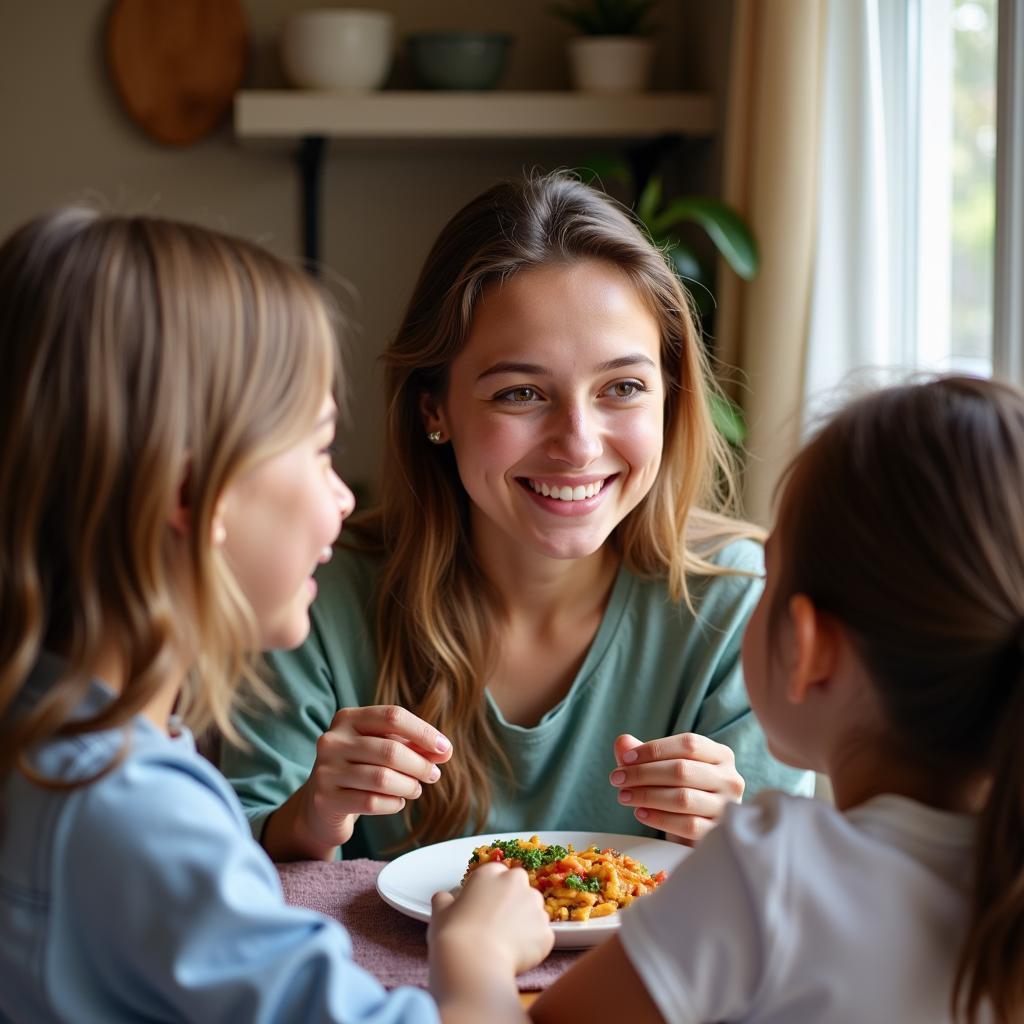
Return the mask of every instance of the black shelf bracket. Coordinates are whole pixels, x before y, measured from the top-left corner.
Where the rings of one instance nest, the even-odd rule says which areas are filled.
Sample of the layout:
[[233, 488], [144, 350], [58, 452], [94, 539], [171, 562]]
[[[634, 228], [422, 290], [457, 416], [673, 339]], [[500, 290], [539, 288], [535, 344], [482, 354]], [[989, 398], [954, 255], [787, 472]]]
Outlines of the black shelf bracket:
[[303, 136], [295, 158], [300, 172], [302, 218], [302, 247], [304, 267], [315, 277], [320, 274], [320, 224], [322, 171], [326, 140], [322, 135]]

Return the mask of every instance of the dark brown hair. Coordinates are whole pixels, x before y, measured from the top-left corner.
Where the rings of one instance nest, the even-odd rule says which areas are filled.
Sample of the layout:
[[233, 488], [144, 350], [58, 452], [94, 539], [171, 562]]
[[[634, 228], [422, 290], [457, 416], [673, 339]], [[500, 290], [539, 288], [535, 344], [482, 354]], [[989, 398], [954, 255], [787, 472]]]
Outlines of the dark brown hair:
[[503, 761], [488, 721], [484, 691], [491, 659], [495, 595], [475, 561], [468, 526], [468, 502], [450, 446], [436, 448], [425, 436], [420, 404], [423, 393], [444, 396], [450, 364], [465, 344], [477, 302], [488, 285], [528, 269], [589, 260], [602, 261], [621, 272], [658, 321], [661, 334], [661, 359], [666, 388], [663, 455], [659, 473], [649, 493], [617, 528], [612, 538], [628, 568], [642, 575], [665, 577], [672, 597], [687, 601], [687, 576], [728, 573], [709, 559], [712, 553], [737, 536], [760, 536], [760, 530], [721, 513], [731, 510], [732, 458], [728, 447], [712, 425], [708, 404], [715, 387], [688, 297], [667, 262], [624, 210], [602, 193], [563, 173], [504, 182], [473, 199], [444, 226], [425, 262], [397, 336], [385, 351], [387, 427], [381, 508], [368, 519], [357, 520], [348, 536], [374, 535], [387, 553], [376, 620], [380, 668], [377, 702], [402, 704], [442, 730], [462, 753], [416, 803], [412, 839], [449, 839], [473, 816], [481, 827], [489, 804], [489, 766]]
[[992, 779], [979, 824], [968, 931], [959, 960], [953, 995], [954, 1014], [973, 1022], [987, 1005], [1002, 1023], [1024, 1019], [1024, 392], [1003, 383], [967, 377], [949, 377], [885, 390], [858, 401], [837, 416], [795, 460], [786, 483], [777, 525], [784, 553], [771, 619], [782, 617], [789, 598], [800, 592], [844, 624], [871, 677], [895, 744], [923, 776], [950, 788]]

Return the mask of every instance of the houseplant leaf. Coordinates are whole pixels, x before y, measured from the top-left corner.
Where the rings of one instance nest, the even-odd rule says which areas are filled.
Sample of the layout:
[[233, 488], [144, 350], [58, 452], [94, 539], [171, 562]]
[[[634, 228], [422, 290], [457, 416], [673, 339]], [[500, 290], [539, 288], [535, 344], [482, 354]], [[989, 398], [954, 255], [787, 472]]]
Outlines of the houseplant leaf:
[[670, 202], [654, 219], [650, 226], [653, 236], [663, 235], [670, 228], [687, 221], [699, 224], [706, 232], [721, 254], [737, 274], [748, 280], [754, 276], [759, 266], [759, 256], [756, 243], [750, 231], [736, 212], [716, 199], [701, 197], [683, 197]]
[[614, 36], [642, 35], [650, 32], [655, 27], [646, 20], [657, 0], [583, 0], [574, 4], [560, 2], [549, 5], [549, 12], [573, 24], [585, 35]]
[[745, 421], [741, 409], [726, 396], [712, 392], [709, 397], [711, 418], [715, 427], [728, 443], [738, 447], [742, 445], [745, 440], [747, 432]]
[[640, 220], [645, 224], [653, 237], [658, 234], [654, 227], [656, 211], [661, 202], [663, 189], [660, 177], [653, 176], [648, 181], [636, 202], [635, 211]]
[[686, 281], [695, 281], [707, 285], [706, 276], [692, 249], [672, 239], [667, 245], [666, 249], [676, 273], [680, 278]]
[[628, 184], [632, 181], [629, 169], [625, 161], [618, 157], [602, 155], [594, 155], [576, 168], [576, 172], [585, 184], [602, 183], [613, 181], [623, 184]]
[[698, 260], [692, 249], [673, 239], [664, 240], [658, 239], [657, 243], [662, 247], [668, 256], [674, 271], [692, 297], [701, 316], [708, 314], [714, 309], [715, 303], [713, 294], [710, 287], [710, 276], [705, 268]]

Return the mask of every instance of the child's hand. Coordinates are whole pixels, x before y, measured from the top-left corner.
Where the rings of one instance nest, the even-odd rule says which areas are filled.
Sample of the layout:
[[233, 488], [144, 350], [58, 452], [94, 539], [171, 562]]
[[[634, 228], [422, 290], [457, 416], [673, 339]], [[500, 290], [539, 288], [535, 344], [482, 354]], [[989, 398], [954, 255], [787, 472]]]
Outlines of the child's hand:
[[349, 840], [359, 815], [387, 815], [401, 811], [407, 801], [420, 797], [422, 785], [436, 782], [442, 775], [438, 766], [452, 758], [452, 745], [439, 731], [406, 710], [396, 706], [371, 706], [342, 709], [335, 715], [330, 729], [318, 739], [316, 759], [309, 778], [300, 791], [303, 797], [298, 828], [312, 843], [332, 848]]
[[644, 743], [629, 734], [619, 735], [614, 744], [617, 767], [610, 775], [610, 781], [619, 791], [619, 803], [635, 808], [635, 818], [646, 825], [664, 831], [669, 839], [693, 846], [716, 822], [727, 804], [741, 800], [745, 784], [737, 770], [732, 749], [695, 733], [684, 733]]
[[490, 987], [511, 982], [515, 975], [540, 963], [550, 952], [555, 938], [540, 893], [530, 886], [526, 872], [520, 868], [509, 868], [492, 861], [472, 871], [457, 900], [448, 892], [435, 893], [432, 902], [432, 916], [428, 932], [432, 986], [437, 1001], [478, 986], [483, 993]]

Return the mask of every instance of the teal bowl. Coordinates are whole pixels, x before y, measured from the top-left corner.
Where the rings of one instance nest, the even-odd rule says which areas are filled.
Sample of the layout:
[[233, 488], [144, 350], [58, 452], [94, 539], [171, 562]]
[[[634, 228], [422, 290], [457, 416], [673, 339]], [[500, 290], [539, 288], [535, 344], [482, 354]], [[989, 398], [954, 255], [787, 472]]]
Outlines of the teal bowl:
[[409, 35], [408, 41], [413, 70], [420, 84], [429, 89], [474, 91], [494, 89], [504, 71], [512, 39], [510, 35], [493, 32], [432, 32]]

